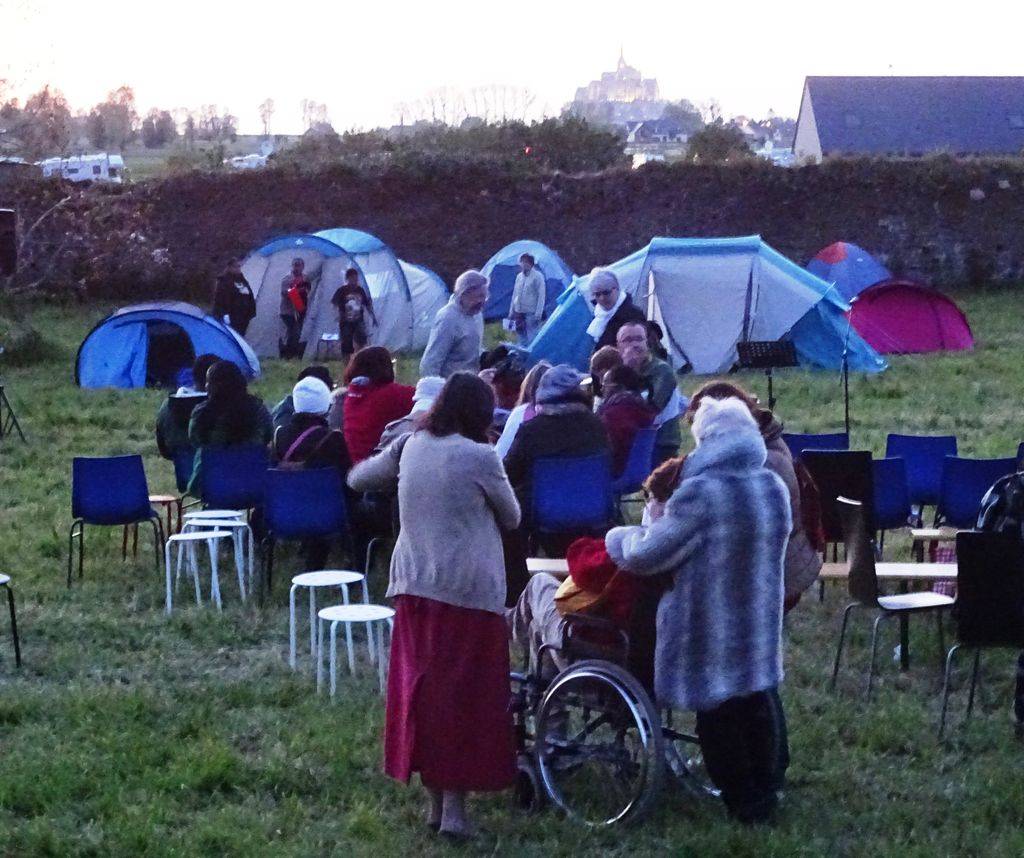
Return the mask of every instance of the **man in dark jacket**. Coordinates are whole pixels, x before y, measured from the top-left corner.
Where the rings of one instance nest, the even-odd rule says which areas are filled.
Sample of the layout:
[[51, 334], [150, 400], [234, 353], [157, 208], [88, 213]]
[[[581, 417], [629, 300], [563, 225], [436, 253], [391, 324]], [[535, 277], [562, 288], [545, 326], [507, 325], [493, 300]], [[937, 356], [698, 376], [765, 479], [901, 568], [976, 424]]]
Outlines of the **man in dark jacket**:
[[646, 383], [650, 391], [649, 401], [657, 413], [654, 422], [658, 429], [655, 445], [654, 466], [664, 461], [677, 455], [682, 441], [679, 419], [689, 401], [679, 393], [675, 374], [670, 365], [654, 356], [650, 350], [646, 323], [629, 322], [619, 329], [617, 347], [622, 355], [624, 364], [639, 373]]
[[178, 452], [190, 448], [188, 437], [189, 422], [193, 411], [197, 405], [206, 400], [206, 376], [209, 368], [220, 360], [216, 355], [204, 354], [196, 358], [192, 368], [193, 380], [193, 388], [182, 387], [168, 397], [161, 406], [156, 417], [156, 441], [161, 457], [172, 461]]
[[631, 322], [646, 324], [646, 318], [643, 312], [633, 304], [631, 297], [621, 290], [617, 277], [611, 270], [596, 268], [592, 271], [589, 287], [591, 298], [594, 305], [594, 318], [586, 331], [595, 341], [594, 351], [606, 346], [615, 346], [619, 329], [624, 325]]
[[214, 293], [212, 315], [220, 321], [226, 318], [229, 325], [244, 337], [251, 321], [256, 314], [256, 305], [252, 288], [242, 273], [240, 259], [234, 258], [229, 261], [224, 272], [217, 278]]
[[549, 370], [543, 377], [537, 391], [537, 416], [521, 426], [504, 461], [506, 473], [520, 502], [524, 519], [529, 523], [532, 495], [532, 472], [535, 461], [543, 457], [580, 457], [609, 452], [609, 443], [607, 433], [600, 419], [591, 412], [587, 395], [580, 385], [585, 377], [567, 365], [559, 365]]

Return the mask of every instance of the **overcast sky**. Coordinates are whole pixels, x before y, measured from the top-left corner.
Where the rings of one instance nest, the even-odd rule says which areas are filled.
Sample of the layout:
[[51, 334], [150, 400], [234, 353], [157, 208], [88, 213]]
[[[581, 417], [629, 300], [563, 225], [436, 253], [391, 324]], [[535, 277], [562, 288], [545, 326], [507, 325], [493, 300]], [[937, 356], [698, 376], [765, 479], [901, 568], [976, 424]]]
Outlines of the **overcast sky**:
[[535, 96], [534, 114], [557, 113], [578, 87], [615, 66], [621, 44], [628, 62], [659, 82], [663, 98], [718, 99], [726, 115], [796, 114], [805, 74], [1024, 74], [1024, 3], [983, 0], [956, 4], [895, 0], [832, 4], [817, 1], [700, 3], [582, 0], [435, 0], [428, 2], [317, 0], [277, 4], [194, 0], [154, 3], [143, 0], [0, 0], [0, 73], [21, 97], [48, 82], [63, 91], [74, 108], [86, 108], [123, 83], [134, 87], [140, 110], [217, 104], [239, 116], [242, 131], [258, 131], [258, 104], [269, 96], [277, 103], [271, 130], [281, 134], [301, 131], [301, 99], [327, 103], [331, 121], [338, 130], [396, 123], [398, 104], [414, 102], [433, 88], [468, 89], [495, 84], [529, 89]]

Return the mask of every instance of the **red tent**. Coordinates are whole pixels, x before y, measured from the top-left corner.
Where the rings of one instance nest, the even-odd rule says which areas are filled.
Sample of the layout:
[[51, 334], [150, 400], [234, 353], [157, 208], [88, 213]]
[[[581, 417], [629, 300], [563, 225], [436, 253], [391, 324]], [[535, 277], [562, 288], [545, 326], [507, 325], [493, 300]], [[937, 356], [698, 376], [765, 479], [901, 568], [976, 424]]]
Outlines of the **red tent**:
[[968, 320], [958, 306], [949, 298], [929, 287], [906, 280], [893, 279], [881, 282], [861, 292], [849, 313], [853, 326], [868, 344], [881, 354], [971, 350], [974, 343]]

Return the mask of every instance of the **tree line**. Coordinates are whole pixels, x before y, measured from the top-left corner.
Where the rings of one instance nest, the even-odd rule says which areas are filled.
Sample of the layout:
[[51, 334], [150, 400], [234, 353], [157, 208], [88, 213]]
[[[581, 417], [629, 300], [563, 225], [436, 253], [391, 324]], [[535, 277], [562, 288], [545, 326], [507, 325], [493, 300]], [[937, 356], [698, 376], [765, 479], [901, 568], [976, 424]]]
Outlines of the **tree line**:
[[206, 104], [197, 111], [180, 108], [171, 110], [154, 108], [140, 117], [133, 89], [126, 85], [111, 91], [106, 98], [86, 111], [73, 112], [61, 91], [48, 85], [21, 102], [10, 94], [6, 81], [0, 80], [0, 155], [19, 156], [32, 160], [50, 156], [64, 155], [79, 148], [87, 147], [99, 150], [120, 150], [137, 141], [149, 148], [159, 148], [180, 141], [188, 149], [198, 141], [233, 142], [238, 135], [238, 119], [229, 110]]

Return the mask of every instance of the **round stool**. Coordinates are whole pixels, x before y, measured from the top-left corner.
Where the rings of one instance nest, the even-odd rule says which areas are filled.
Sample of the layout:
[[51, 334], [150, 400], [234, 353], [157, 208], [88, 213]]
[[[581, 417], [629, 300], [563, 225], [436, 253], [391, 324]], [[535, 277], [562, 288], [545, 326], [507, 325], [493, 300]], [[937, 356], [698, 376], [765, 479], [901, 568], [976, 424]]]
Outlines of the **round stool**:
[[376, 644], [380, 693], [384, 695], [385, 683], [385, 660], [384, 639], [382, 626], [387, 625], [390, 636], [395, 610], [384, 606], [368, 604], [334, 606], [322, 609], [318, 613], [319, 622], [316, 659], [317, 667], [317, 691], [322, 687], [323, 673], [323, 641], [325, 624], [330, 623], [330, 695], [334, 697], [336, 689], [336, 679], [337, 627], [339, 623], [344, 623], [346, 627], [350, 673], [355, 674], [355, 663], [351, 635], [351, 626], [356, 623], [366, 623], [368, 638], [368, 650], [373, 661], [373, 641], [375, 630], [378, 636]]
[[[210, 558], [211, 578], [211, 592], [218, 610], [222, 610], [222, 606], [217, 567], [217, 540], [231, 538], [233, 533], [223, 530], [214, 530], [172, 535], [166, 542], [165, 548], [166, 598], [165, 610], [169, 616], [172, 610], [172, 587], [170, 554], [172, 544], [183, 546], [187, 552], [189, 573], [194, 581], [197, 605], [201, 605], [201, 591], [195, 547], [198, 542], [206, 542]], [[182, 552], [178, 552], [174, 583], [176, 585], [181, 573]]]
[[[183, 529], [184, 534], [205, 530], [225, 530], [231, 533], [239, 587], [242, 600], [246, 599], [245, 578], [247, 569], [250, 592], [253, 586], [254, 568], [254, 539], [251, 527], [244, 519], [221, 519], [201, 517], [186, 519]], [[248, 553], [248, 561], [246, 564], [246, 545], [243, 541], [243, 531], [248, 533], [247, 549]], [[183, 545], [179, 545], [179, 564]]]
[[[296, 668], [296, 592], [301, 587], [309, 587], [310, 654], [313, 659], [316, 655], [316, 619], [317, 615], [316, 600], [316, 589], [327, 587], [340, 587], [345, 605], [350, 601], [348, 588], [350, 584], [362, 583], [363, 603], [368, 603], [368, 595], [364, 574], [346, 570], [322, 570], [303, 573], [293, 577], [289, 595], [289, 625], [290, 655], [289, 662], [292, 669]], [[349, 644], [351, 649], [351, 632], [348, 628]]]
[[239, 520], [245, 518], [245, 512], [237, 510], [217, 509], [193, 510], [184, 514], [184, 521], [187, 522], [193, 520], [204, 519]]

